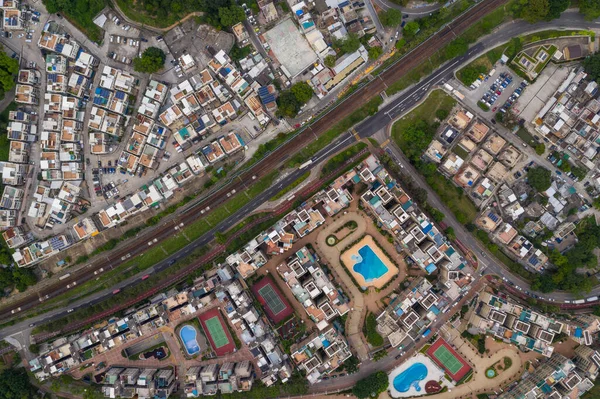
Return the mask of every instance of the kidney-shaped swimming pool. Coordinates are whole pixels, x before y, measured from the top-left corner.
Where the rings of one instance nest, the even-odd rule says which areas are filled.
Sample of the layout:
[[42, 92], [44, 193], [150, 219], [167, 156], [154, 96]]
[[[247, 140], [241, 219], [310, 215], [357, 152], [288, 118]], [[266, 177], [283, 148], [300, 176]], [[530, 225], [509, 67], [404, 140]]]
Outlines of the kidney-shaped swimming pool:
[[427, 368], [424, 364], [419, 362], [413, 364], [407, 369], [395, 377], [393, 381], [393, 385], [395, 389], [399, 392], [407, 392], [413, 386], [417, 392], [421, 391], [421, 387], [419, 386], [419, 382], [423, 380], [427, 377], [428, 372]]

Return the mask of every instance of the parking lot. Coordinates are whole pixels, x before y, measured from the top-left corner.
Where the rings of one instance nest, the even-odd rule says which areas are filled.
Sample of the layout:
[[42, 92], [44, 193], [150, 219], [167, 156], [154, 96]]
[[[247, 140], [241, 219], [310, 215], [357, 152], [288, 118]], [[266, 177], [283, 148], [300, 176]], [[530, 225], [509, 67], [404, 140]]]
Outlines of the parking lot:
[[[523, 79], [517, 76], [505, 65], [497, 63], [495, 68], [490, 72], [494, 73], [490, 76], [484, 76], [478, 87], [471, 86], [465, 100], [473, 107], [477, 107], [481, 109], [481, 113], [491, 120], [497, 112], [502, 110], [506, 111], [524, 91]], [[481, 100], [490, 109], [485, 112], [478, 104]], [[517, 90], [517, 95], [513, 96]]]

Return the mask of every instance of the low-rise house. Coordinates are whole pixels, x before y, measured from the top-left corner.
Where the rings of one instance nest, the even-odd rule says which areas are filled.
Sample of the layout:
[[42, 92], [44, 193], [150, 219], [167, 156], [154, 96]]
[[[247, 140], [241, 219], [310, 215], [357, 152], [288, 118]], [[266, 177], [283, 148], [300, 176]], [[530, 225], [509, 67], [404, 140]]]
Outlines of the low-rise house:
[[225, 136], [219, 137], [218, 142], [223, 149], [225, 154], [229, 155], [243, 148], [244, 144], [243, 141], [239, 135], [233, 132], [231, 132]]
[[39, 93], [38, 89], [34, 87], [29, 85], [17, 84], [16, 87], [15, 97], [15, 101], [18, 103], [30, 105], [38, 105], [38, 99]]

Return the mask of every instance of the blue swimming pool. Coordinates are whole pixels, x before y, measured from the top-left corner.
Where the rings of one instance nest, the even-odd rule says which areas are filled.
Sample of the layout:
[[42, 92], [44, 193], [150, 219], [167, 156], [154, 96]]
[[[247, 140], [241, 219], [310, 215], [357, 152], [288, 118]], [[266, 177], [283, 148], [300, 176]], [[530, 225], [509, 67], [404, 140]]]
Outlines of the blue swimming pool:
[[427, 367], [423, 363], [415, 363], [394, 378], [393, 383], [394, 388], [399, 392], [407, 392], [413, 386], [417, 392], [421, 391], [421, 387], [419, 386], [419, 382], [425, 379], [428, 373]]
[[375, 253], [368, 244], [358, 250], [358, 254], [350, 257], [356, 262], [353, 267], [353, 270], [363, 276], [366, 282], [370, 282], [384, 275], [388, 271], [387, 267]]
[[197, 333], [196, 329], [190, 325], [186, 325], [182, 327], [179, 333], [181, 339], [185, 347], [186, 351], [189, 355], [193, 355], [199, 352], [200, 350], [199, 346], [196, 339]]

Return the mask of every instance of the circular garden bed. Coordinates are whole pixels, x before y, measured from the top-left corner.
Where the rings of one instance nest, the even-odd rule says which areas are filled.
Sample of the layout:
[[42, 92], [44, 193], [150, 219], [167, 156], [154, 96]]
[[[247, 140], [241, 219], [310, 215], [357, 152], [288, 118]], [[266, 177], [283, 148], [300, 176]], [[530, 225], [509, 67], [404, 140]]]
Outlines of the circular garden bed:
[[487, 369], [485, 373], [486, 377], [491, 379], [496, 377], [497, 375], [497, 374], [496, 370], [492, 367], [491, 367]]
[[338, 240], [336, 236], [334, 235], [328, 235], [326, 239], [326, 244], [329, 246], [333, 246], [337, 244], [338, 242]]

